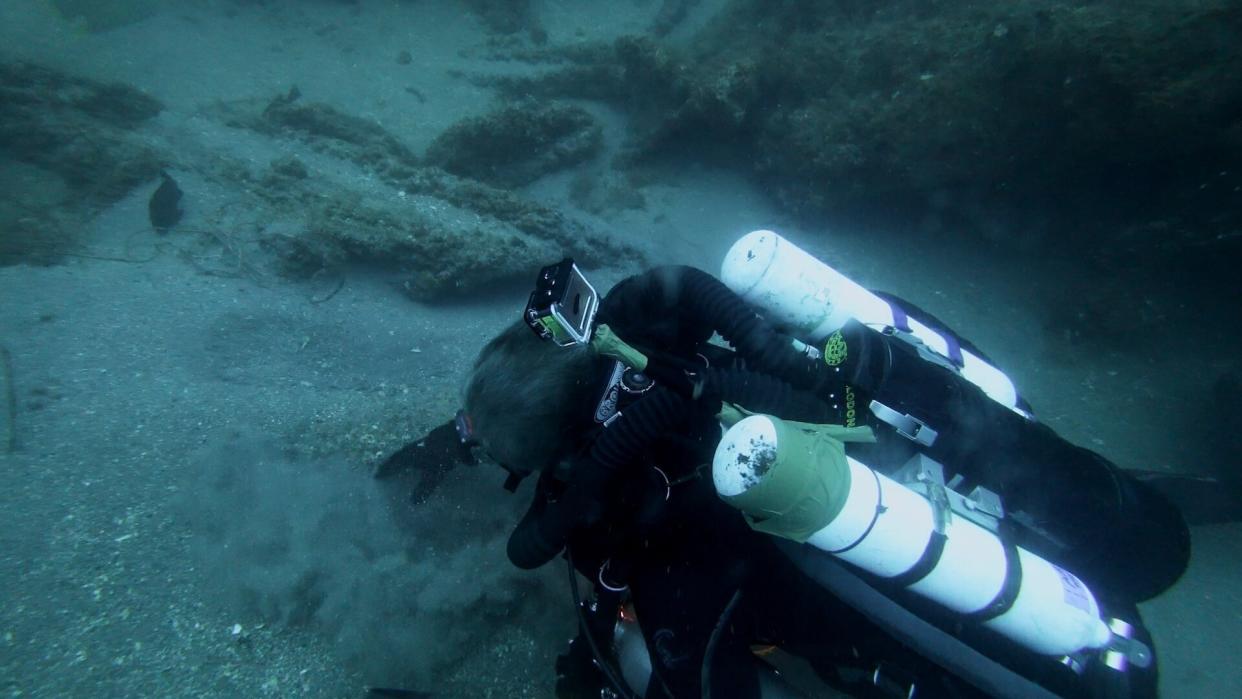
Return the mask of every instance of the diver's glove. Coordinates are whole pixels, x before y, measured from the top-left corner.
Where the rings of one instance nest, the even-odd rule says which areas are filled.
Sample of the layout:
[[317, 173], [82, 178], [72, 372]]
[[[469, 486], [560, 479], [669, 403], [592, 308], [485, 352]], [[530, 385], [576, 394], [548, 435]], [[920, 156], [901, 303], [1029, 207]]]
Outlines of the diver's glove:
[[376, 470], [374, 476], [378, 479], [387, 479], [418, 470], [422, 476], [410, 499], [419, 505], [431, 495], [451, 469], [459, 463], [472, 464], [477, 463], [468, 447], [459, 437], [455, 421], [450, 421], [435, 428], [422, 438], [405, 446], [387, 458]]
[[691, 406], [685, 398], [658, 385], [643, 397], [624, 411], [596, 437], [587, 455], [576, 461], [572, 468], [568, 487], [554, 501], [548, 498], [546, 489], [537, 493], [531, 507], [510, 536], [507, 552], [514, 565], [526, 569], [536, 568], [552, 560], [565, 546], [572, 531], [578, 527], [589, 526], [599, 521], [612, 488], [632, 464], [641, 463], [642, 452], [658, 438], [683, 424]]
[[526, 570], [532, 570], [540, 567], [552, 560], [564, 549], [572, 523], [572, 519], [564, 507], [558, 508], [554, 507], [555, 515], [546, 514], [529, 522], [524, 518], [522, 522], [511, 534], [507, 544], [506, 552], [509, 559], [516, 567]]
[[557, 500], [549, 500], [544, 490], [537, 492], [528, 511], [511, 534], [507, 546], [507, 555], [515, 566], [524, 569], [535, 569], [554, 559], [565, 547], [574, 528], [598, 522], [603, 508], [600, 501], [579, 484], [569, 486]]

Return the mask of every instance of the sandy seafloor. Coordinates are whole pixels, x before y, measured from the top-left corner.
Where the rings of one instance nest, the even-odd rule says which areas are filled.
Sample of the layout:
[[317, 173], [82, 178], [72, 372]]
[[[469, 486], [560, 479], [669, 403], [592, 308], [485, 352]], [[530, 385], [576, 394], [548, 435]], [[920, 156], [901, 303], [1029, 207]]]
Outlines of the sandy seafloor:
[[[322, 290], [268, 278], [215, 276], [150, 239], [145, 212], [153, 181], [94, 219], [84, 242], [93, 251], [139, 250], [161, 253], [138, 265], [75, 257], [56, 267], [0, 267], [0, 339], [12, 354], [19, 450], [0, 456], [0, 692], [10, 697], [247, 696], [354, 697], [403, 673], [437, 696], [550, 696], [553, 659], [574, 626], [559, 567], [525, 575], [509, 569], [502, 543], [526, 498], [505, 496], [493, 469], [459, 470], [425, 508], [396, 520], [355, 454], [327, 454], [319, 440], [357, 422], [356, 444], [381, 420], [404, 419], [413, 438], [451, 414], [461, 377], [481, 342], [515, 315], [525, 298], [498, 294], [449, 306], [418, 305], [385, 281], [352, 274], [330, 302], [310, 303]], [[645, 188], [647, 207], [595, 222], [667, 261], [716, 270], [729, 243], [752, 228], [778, 228], [863, 284], [896, 292], [933, 311], [989, 352], [1059, 432], [1129, 467], [1174, 470], [1192, 468], [1178, 406], [1190, 406], [1237, 351], [1189, 306], [1180, 329], [1136, 352], [1079, 352], [1043, 328], [1037, 301], [1083, 270], [1013, 252], [971, 248], [936, 237], [836, 226], [796, 227], [741, 175], [685, 164]], [[0, 7], [0, 45], [5, 53], [80, 74], [132, 84], [165, 102], [148, 137], [192, 152], [209, 151], [217, 137], [196, 113], [213, 100], [271, 96], [296, 83], [305, 95], [378, 121], [419, 150], [446, 126], [489, 107], [492, 95], [447, 72], [523, 70], [470, 57], [484, 39], [477, 21], [448, 2], [309, 3], [186, 3], [107, 33], [82, 33], [33, 2], [10, 0]], [[1192, 568], [1174, 590], [1143, 606], [1161, 656], [1165, 697], [1242, 697], [1242, 666], [1236, 660], [1242, 605], [1237, 573], [1242, 554], [1242, 525], [1195, 528]], [[659, 7], [657, 2], [583, 3], [549, 0], [539, 10], [552, 42], [640, 31]], [[185, 177], [188, 229], [207, 207], [226, 206], [231, 193]], [[563, 176], [536, 183], [526, 195], [570, 210]], [[616, 130], [622, 117], [591, 107]], [[416, 103], [403, 88], [413, 85], [428, 98]], [[596, 278], [606, 288], [619, 274], [608, 270]], [[402, 49], [413, 54], [409, 66], [393, 60]], [[317, 598], [310, 614], [299, 593]], [[1194, 363], [1179, 349], [1193, 342]]]

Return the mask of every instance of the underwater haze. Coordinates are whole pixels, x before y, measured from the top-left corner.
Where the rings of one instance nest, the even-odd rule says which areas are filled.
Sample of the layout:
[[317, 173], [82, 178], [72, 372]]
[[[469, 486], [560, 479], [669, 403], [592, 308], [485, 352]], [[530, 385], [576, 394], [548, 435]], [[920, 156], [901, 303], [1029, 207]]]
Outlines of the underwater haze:
[[[731, 244], [752, 229], [774, 229], [861, 284], [907, 297], [983, 347], [1055, 431], [1129, 469], [1213, 478], [1227, 499], [1242, 500], [1242, 79], [1242, 5], [1231, 0], [789, 1], [742, 0], [6, 0], [0, 4], [0, 697], [363, 697], [368, 686], [399, 686], [437, 697], [553, 697], [555, 659], [577, 627], [562, 566], [522, 572], [507, 561], [504, 543], [528, 502], [503, 491], [504, 472], [488, 464], [457, 468], [426, 498], [410, 502], [410, 484], [371, 478], [386, 456], [451, 418], [478, 348], [521, 313], [538, 268], [572, 256], [601, 290], [651, 265], [686, 264], [717, 274]], [[1140, 607], [1160, 653], [1162, 697], [1242, 697], [1242, 524], [1225, 515], [1194, 527], [1191, 568], [1174, 588]]]

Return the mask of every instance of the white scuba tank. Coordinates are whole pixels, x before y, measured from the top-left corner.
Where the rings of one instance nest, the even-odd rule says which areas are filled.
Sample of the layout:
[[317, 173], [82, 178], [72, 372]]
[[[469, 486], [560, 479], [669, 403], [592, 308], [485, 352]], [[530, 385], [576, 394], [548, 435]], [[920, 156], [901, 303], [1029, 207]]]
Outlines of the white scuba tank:
[[897, 328], [904, 331], [956, 367], [961, 376], [977, 386], [995, 401], [1024, 415], [1014, 384], [1005, 374], [973, 353], [959, 347], [955, 339], [947, 338], [914, 318], [906, 318], [904, 312], [812, 256], [775, 232], [759, 229], [742, 237], [731, 247], [722, 264], [721, 280], [748, 302], [768, 313], [774, 322], [793, 328], [807, 341], [820, 343], [851, 319], [878, 330]]
[[785, 516], [800, 517], [804, 535], [793, 537], [881, 577], [894, 578], [921, 564], [924, 572], [908, 589], [963, 615], [979, 614], [1004, 597], [1009, 602], [1002, 612], [981, 623], [1036, 653], [1057, 656], [1107, 646], [1112, 636], [1094, 595], [1078, 577], [1022, 548], [1008, 547], [991, 531], [962, 516], [950, 514], [942, 524], [943, 550], [929, 569], [923, 559], [937, 529], [937, 513], [927, 498], [844, 454], [840, 448], [827, 454], [826, 440], [813, 434], [813, 427], [758, 414], [739, 421], [726, 432], [715, 454], [712, 477], [720, 497], [740, 508], [753, 523], [766, 522]]

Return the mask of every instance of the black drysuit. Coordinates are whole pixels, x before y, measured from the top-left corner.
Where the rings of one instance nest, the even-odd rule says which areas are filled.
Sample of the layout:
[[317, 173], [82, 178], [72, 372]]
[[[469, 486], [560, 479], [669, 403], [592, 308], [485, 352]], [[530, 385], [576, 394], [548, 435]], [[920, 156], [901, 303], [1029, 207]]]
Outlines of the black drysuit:
[[[716, 280], [691, 268], [663, 268], [626, 280], [605, 298], [600, 319], [654, 360], [648, 370], [658, 382], [607, 427], [590, 424], [593, 405], [582, 406], [584, 443], [565, 484], [545, 473], [532, 506], [510, 539], [509, 556], [521, 568], [542, 565], [567, 546], [579, 571], [596, 581], [603, 577], [615, 584], [628, 583], [658, 681], [652, 685], [677, 697], [699, 697], [706, 645], [730, 601], [741, 591], [709, 664], [712, 696], [758, 697], [750, 644], [771, 641], [827, 665], [867, 666], [896, 658], [903, 671], [921, 677], [920, 695], [972, 696], [970, 691], [879, 632], [862, 615], [843, 605], [799, 572], [766, 535], [751, 531], [740, 514], [715, 496], [709, 465], [721, 432], [715, 417], [723, 400], [788, 420], [843, 423], [843, 407], [832, 402], [847, 382], [864, 395], [885, 389], [885, 373], [902, 349], [882, 346], [888, 365], [874, 363], [828, 374], [822, 365], [792, 350], [788, 341]], [[1175, 512], [1100, 457], [1062, 442], [1046, 447], [1051, 432], [1002, 412], [985, 420], [970, 412], [989, 411], [991, 402], [934, 374], [929, 389], [953, 402], [932, 406], [928, 414], [950, 421], [946, 426], [987, 432], [997, 419], [1007, 431], [1016, 422], [1020, 439], [993, 440], [999, 446], [1032, 444], [1061, 460], [1075, 460], [1055, 476], [1058, 484], [1094, 479], [1085, 492], [1062, 493], [1076, 522], [1095, 527], [1078, 549], [1037, 529], [1009, 532], [1022, 545], [1044, 555], [1061, 554], [1094, 569], [1087, 582], [1126, 578], [1125, 570], [1106, 557], [1111, 549], [1128, 549], [1151, 534], [1173, 551], [1158, 571], [1120, 600], [1126, 606], [1170, 585], [1185, 566], [1185, 526]], [[1024, 485], [1039, 482], [1021, 469], [1041, 465], [1042, 452], [1003, 462], [990, 453], [951, 455], [983, 464], [966, 476], [987, 486], [992, 475], [1002, 484], [1015, 476]], [[867, 461], [882, 471], [907, 445], [882, 428], [881, 446], [869, 450]], [[704, 368], [695, 356], [713, 353], [703, 345], [715, 330], [737, 348], [737, 354], [717, 353], [712, 368]], [[1058, 494], [1034, 502], [1042, 524], [1056, 526]], [[1097, 524], [1081, 506], [1098, 502], [1107, 524]], [[1153, 524], [1128, 529], [1117, 525], [1132, 519]], [[1101, 537], [1114, 537], [1117, 546], [1103, 546]], [[600, 358], [601, 376], [613, 360]]]

